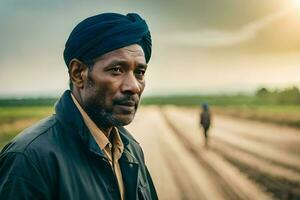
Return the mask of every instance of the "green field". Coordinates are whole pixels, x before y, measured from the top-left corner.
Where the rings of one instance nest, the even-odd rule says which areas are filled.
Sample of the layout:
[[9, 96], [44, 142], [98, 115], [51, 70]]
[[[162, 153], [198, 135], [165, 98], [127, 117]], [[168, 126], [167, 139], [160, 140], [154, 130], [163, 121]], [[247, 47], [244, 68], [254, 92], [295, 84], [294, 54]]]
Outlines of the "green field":
[[155, 97], [145, 98], [142, 102], [142, 104], [147, 105], [158, 105], [162, 106], [167, 105], [186, 106], [190, 106], [198, 108], [204, 103], [209, 104], [214, 114], [215, 113], [233, 116], [237, 117], [262, 121], [291, 126], [295, 127], [300, 128], [300, 103], [297, 102], [300, 98], [296, 97], [296, 101], [290, 101], [290, 95], [280, 96], [268, 96], [267, 98], [258, 96], [236, 95], [228, 96], [224, 95], [218, 96], [175, 96]]
[[215, 113], [228, 115], [237, 117], [242, 118], [257, 120], [261, 121], [268, 122], [300, 128], [300, 105], [254, 105], [250, 106], [252, 105], [247, 106], [246, 105], [242, 106], [216, 106], [212, 108]]
[[[266, 99], [259, 98], [255, 96], [238, 95], [232, 96], [199, 96], [195, 95], [193, 96], [176, 96], [154, 97], [149, 97], [143, 98], [142, 103], [143, 106], [151, 105], [162, 106], [166, 105], [187, 106], [194, 107], [198, 109], [201, 104], [205, 103], [209, 104], [214, 114], [221, 114], [256, 120], [269, 122], [291, 126], [300, 128], [300, 104], [294, 104], [280, 103]], [[42, 118], [51, 115], [54, 111], [54, 106], [55, 99], [38, 100], [38, 99], [26, 99], [24, 100], [0, 100], [0, 149], [11, 139], [22, 130], [36, 122]]]
[[0, 107], [0, 149], [11, 139], [17, 134], [23, 130], [39, 120], [44, 117], [50, 115], [54, 112], [53, 110], [53, 106], [8, 106], [4, 107]]

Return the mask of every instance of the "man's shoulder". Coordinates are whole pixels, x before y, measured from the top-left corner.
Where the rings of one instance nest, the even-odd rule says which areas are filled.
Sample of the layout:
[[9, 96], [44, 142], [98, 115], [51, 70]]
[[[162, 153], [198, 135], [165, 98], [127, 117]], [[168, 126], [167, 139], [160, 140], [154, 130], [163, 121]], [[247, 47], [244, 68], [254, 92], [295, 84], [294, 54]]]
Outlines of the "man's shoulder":
[[43, 119], [30, 127], [24, 130], [20, 133], [14, 138], [2, 149], [1, 154], [8, 153], [25, 153], [28, 149], [37, 148], [36, 150], [38, 151], [40, 147], [44, 147], [44, 143], [49, 139], [48, 135], [52, 133], [52, 129], [56, 127], [58, 123], [57, 119], [56, 119], [55, 115], [54, 115]]
[[55, 181], [55, 171], [52, 170], [55, 163], [55, 157], [52, 156], [56, 146], [54, 142], [56, 137], [52, 136], [58, 129], [59, 125], [55, 116], [51, 116], [43, 119], [20, 133], [7, 144], [0, 153], [0, 177], [4, 177], [0, 183], [0, 192], [3, 197], [5, 193], [5, 189], [14, 190], [21, 190], [33, 192], [36, 197], [43, 193], [48, 194], [49, 185]]

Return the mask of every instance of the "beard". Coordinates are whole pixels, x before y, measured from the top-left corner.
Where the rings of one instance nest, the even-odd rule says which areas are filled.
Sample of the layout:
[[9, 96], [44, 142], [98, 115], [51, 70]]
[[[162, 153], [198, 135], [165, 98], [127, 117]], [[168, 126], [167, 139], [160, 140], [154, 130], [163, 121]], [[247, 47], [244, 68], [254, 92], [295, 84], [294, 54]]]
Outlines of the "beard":
[[[129, 124], [133, 119], [135, 115], [138, 106], [139, 98], [137, 95], [124, 94], [122, 97], [116, 98], [111, 101], [109, 106], [106, 103], [106, 96], [104, 95], [96, 95], [99, 93], [96, 88], [93, 80], [89, 73], [88, 75], [87, 84], [87, 88], [89, 95], [89, 97], [85, 103], [84, 109], [92, 120], [96, 123], [98, 127], [109, 128], [109, 127], [118, 126], [124, 126]], [[119, 104], [127, 101], [134, 101], [135, 103], [135, 108], [134, 112], [122, 115], [114, 112], [113, 107], [115, 104]]]
[[90, 117], [97, 125], [101, 127], [106, 128], [114, 126], [124, 126], [129, 124], [132, 120], [128, 121], [118, 119], [115, 115], [115, 114], [104, 109], [100, 108], [97, 106], [87, 106], [87, 112]]

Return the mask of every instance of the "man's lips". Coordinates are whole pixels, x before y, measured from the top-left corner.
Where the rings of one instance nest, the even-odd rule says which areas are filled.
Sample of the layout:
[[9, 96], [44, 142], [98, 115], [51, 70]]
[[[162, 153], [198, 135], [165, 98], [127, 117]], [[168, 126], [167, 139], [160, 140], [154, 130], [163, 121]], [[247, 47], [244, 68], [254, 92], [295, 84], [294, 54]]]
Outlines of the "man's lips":
[[134, 101], [128, 100], [130, 101], [124, 101], [116, 103], [114, 104], [118, 105], [130, 107], [135, 107], [136, 106], [136, 102]]
[[131, 113], [135, 111], [137, 103], [134, 101], [128, 100], [130, 101], [124, 101], [115, 103], [115, 106], [120, 110], [123, 112], [127, 113]]

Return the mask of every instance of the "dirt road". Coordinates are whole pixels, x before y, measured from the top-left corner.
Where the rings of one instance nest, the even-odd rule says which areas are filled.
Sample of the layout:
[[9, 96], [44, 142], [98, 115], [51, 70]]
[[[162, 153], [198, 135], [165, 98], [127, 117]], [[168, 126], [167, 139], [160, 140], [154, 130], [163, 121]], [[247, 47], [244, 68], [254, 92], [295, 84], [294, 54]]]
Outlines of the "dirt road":
[[203, 137], [198, 126], [198, 111], [186, 108], [168, 107], [141, 107], [133, 123], [127, 127], [135, 136], [142, 146], [146, 157], [146, 162], [155, 182], [161, 200], [198, 199], [219, 200], [226, 199], [230, 200], [241, 199], [261, 200], [266, 199], [300, 199], [300, 131], [296, 129], [222, 116], [213, 116], [213, 126], [210, 131], [209, 149], [204, 148]]

